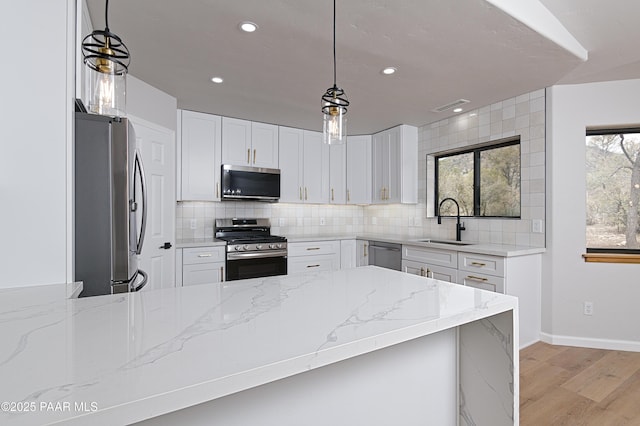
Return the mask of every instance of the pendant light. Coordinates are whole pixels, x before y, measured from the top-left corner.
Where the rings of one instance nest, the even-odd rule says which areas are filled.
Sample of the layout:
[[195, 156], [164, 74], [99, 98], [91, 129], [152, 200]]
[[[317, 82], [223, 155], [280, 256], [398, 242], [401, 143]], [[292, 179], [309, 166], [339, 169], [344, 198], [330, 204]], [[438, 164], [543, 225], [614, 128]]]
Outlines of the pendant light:
[[105, 115], [118, 116], [126, 116], [126, 77], [130, 60], [129, 52], [126, 46], [118, 36], [109, 30], [108, 15], [109, 0], [105, 0], [105, 29], [93, 31], [82, 40], [83, 63], [88, 66], [87, 75], [88, 110], [93, 113]]
[[334, 82], [333, 87], [329, 88], [322, 97], [323, 127], [323, 142], [327, 144], [341, 144], [346, 142], [346, 115], [349, 102], [343, 89], [338, 88], [336, 84], [336, 51], [335, 47], [336, 7], [336, 1], [334, 0], [333, 5], [333, 70]]

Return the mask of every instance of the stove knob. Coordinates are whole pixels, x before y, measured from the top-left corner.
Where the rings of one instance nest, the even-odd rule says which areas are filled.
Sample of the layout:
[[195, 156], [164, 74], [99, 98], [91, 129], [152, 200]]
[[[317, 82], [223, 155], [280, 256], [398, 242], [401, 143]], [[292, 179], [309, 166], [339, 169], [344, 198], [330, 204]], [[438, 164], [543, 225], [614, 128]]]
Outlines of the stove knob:
[[258, 244], [255, 246], [256, 250], [261, 250], [263, 248], [262, 244]]
[[243, 244], [243, 250], [249, 250], [249, 245], [245, 244], [244, 246]]
[[276, 246], [275, 244], [269, 244], [269, 249], [273, 249], [277, 247]]
[[283, 248], [283, 244], [282, 243], [278, 243], [277, 246], [280, 250], [281, 249]]
[[241, 249], [241, 247], [240, 246], [236, 246], [233, 248], [237, 251], [240, 251]]

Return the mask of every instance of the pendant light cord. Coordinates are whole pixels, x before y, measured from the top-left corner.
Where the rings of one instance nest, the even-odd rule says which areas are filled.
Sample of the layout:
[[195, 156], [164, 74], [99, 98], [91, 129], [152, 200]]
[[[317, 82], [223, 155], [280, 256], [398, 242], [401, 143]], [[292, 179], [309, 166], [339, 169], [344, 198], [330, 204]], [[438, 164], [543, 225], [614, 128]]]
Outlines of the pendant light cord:
[[336, 0], [334, 0], [333, 3], [333, 51], [334, 71], [334, 87], [336, 87]]
[[105, 28], [107, 32], [109, 32], [108, 15], [108, 8], [109, 0], [106, 0], [105, 3]]

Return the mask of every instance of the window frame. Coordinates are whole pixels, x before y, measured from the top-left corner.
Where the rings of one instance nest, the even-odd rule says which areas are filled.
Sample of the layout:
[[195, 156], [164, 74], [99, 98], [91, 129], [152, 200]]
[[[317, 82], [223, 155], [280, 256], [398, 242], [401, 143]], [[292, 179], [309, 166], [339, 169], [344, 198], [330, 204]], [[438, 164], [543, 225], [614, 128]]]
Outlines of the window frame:
[[[640, 249], [620, 248], [608, 248], [588, 247], [585, 240], [585, 246], [586, 254], [582, 254], [586, 262], [617, 263], [640, 263]], [[610, 127], [612, 126], [587, 128], [585, 132], [585, 138], [590, 136], [609, 135], [632, 133], [636, 134], [640, 133], [640, 125], [638, 126]], [[585, 216], [585, 232], [586, 230], [586, 218]]]
[[474, 218], [501, 219], [513, 219], [517, 220], [522, 218], [522, 184], [520, 184], [520, 214], [517, 216], [508, 216], [500, 215], [494, 216], [480, 215], [480, 197], [481, 193], [480, 158], [482, 152], [511, 146], [518, 145], [520, 150], [520, 183], [522, 183], [522, 146], [520, 136], [492, 142], [471, 148], [438, 154], [433, 155], [434, 161], [434, 210], [436, 215], [438, 214], [439, 196], [439, 159], [464, 154], [473, 153], [473, 215], [461, 215], [461, 217]]

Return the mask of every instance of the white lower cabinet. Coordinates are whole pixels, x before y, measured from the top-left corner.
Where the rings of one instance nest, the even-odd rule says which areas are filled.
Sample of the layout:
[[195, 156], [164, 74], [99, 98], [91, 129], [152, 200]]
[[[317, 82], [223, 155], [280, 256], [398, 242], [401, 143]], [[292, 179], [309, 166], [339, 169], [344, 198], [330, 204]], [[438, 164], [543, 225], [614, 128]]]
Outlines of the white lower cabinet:
[[365, 240], [356, 240], [356, 266], [360, 267], [361, 266], [365, 266], [369, 265], [369, 241]]
[[341, 265], [341, 269], [352, 268], [357, 267], [356, 243], [356, 239], [352, 240], [341, 240], [340, 243]]
[[224, 281], [225, 271], [225, 246], [217, 246], [215, 247], [185, 248], [176, 250], [176, 278], [177, 286], [184, 286], [202, 284], [210, 284]]
[[293, 274], [308, 271], [321, 271], [338, 270], [341, 266], [341, 253], [339, 240], [329, 240], [331, 241], [288, 242], [288, 261], [287, 266], [288, 270], [288, 274]]
[[522, 348], [540, 340], [541, 320], [541, 254], [507, 257], [455, 251], [418, 246], [403, 245], [402, 271], [409, 273], [424, 276], [428, 275], [440, 280], [452, 282], [475, 288], [516, 296], [519, 300], [520, 342]]
[[422, 262], [418, 262], [404, 259], [402, 261], [402, 271], [407, 273], [436, 279], [442, 281], [457, 283], [458, 276], [458, 272], [456, 269], [433, 265], [428, 265]]

